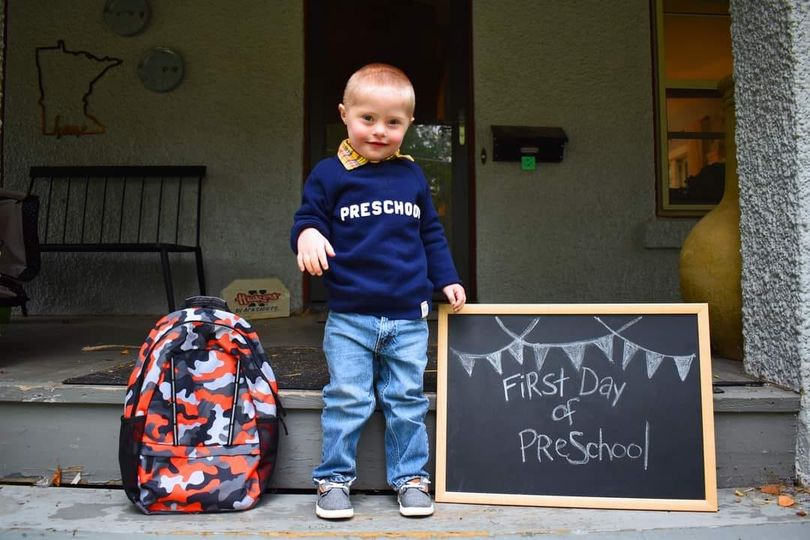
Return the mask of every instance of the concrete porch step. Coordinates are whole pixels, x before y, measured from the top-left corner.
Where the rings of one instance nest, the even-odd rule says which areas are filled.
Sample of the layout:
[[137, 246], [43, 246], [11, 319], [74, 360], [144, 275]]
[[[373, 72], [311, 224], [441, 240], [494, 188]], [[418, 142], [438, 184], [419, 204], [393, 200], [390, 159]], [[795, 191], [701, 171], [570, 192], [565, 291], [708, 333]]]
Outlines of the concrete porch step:
[[795, 493], [796, 505], [789, 508], [781, 507], [769, 496], [753, 490], [738, 498], [732, 490], [720, 490], [718, 513], [568, 509], [450, 504], [437, 503], [435, 516], [427, 518], [404, 518], [399, 515], [394, 495], [354, 495], [355, 516], [352, 520], [330, 522], [314, 517], [314, 494], [268, 494], [259, 506], [249, 511], [233, 514], [146, 516], [139, 513], [120, 490], [73, 488], [44, 488], [0, 485], [0, 537], [7, 540], [38, 538], [79, 538], [89, 540], [163, 538], [178, 540], [205, 538], [238, 538], [242, 539], [293, 538], [520, 538], [537, 535], [551, 540], [587, 537], [605, 539], [701, 539], [724, 540], [776, 538], [783, 540], [810, 538], [810, 517], [799, 515], [803, 509], [810, 509], [810, 494]]
[[[119, 483], [120, 477], [117, 455], [119, 426], [124, 396], [124, 387], [97, 387], [51, 384], [7, 383], [0, 381], [0, 481], [11, 481], [50, 479], [58, 468], [64, 471], [61, 482], [70, 483], [78, 472], [80, 483], [100, 486]], [[796, 423], [799, 395], [770, 386], [738, 387], [723, 387], [723, 393], [714, 394], [716, 454], [718, 486], [730, 488], [793, 480], [794, 473]], [[273, 487], [284, 489], [308, 489], [311, 485], [311, 471], [320, 459], [322, 399], [319, 392], [287, 390], [280, 393], [288, 413], [285, 421], [291, 430], [288, 436], [281, 435], [278, 464], [272, 482]], [[358, 449], [358, 477], [355, 487], [359, 489], [386, 489], [383, 440], [384, 420], [379, 411], [374, 414], [364, 430]], [[435, 448], [435, 394], [430, 394], [430, 410], [426, 419], [431, 448]], [[436, 465], [432, 459], [427, 468], [432, 475]]]
[[[123, 359], [119, 350], [83, 352], [82, 346], [107, 343], [138, 345], [154, 321], [154, 317], [89, 317], [69, 319], [38, 317], [12, 321], [0, 339], [0, 481], [34, 481], [51, 478], [58, 469], [64, 471], [63, 484], [78, 478], [78, 482], [101, 487], [121, 481], [117, 459], [119, 420], [123, 407], [125, 388], [120, 386], [63, 385], [62, 380], [95, 371]], [[758, 382], [743, 373], [739, 362], [713, 358], [713, 381], [720, 392], [713, 395], [718, 486], [732, 488], [791, 480], [794, 476], [797, 416], [800, 395]], [[286, 421], [291, 433], [281, 437], [280, 458], [272, 486], [282, 489], [310, 489], [312, 469], [320, 459], [322, 398], [320, 391], [284, 390], [280, 394], [289, 413]], [[383, 442], [384, 420], [377, 412], [367, 426], [359, 446], [357, 489], [386, 489]], [[322, 337], [323, 325], [318, 316], [310, 315], [259, 323], [262, 339], [268, 345], [316, 345]], [[431, 448], [435, 448], [435, 394], [430, 394], [431, 406], [427, 419]], [[429, 471], [435, 468], [431, 461]]]

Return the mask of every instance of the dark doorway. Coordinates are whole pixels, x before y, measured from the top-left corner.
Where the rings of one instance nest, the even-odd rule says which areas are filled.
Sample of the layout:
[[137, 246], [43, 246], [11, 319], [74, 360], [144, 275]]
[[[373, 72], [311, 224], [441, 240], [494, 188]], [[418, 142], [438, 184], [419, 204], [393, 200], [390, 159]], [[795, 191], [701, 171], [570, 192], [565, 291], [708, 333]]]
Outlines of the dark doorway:
[[[470, 36], [470, 0], [345, 0], [337, 2], [309, 0], [307, 4], [306, 37], [307, 122], [308, 132], [306, 164], [308, 171], [320, 160], [335, 153], [346, 132], [337, 111], [346, 81], [355, 70], [370, 62], [385, 62], [403, 69], [413, 83], [416, 94], [415, 120], [403, 144], [403, 152], [411, 154], [423, 169], [431, 185], [435, 205], [440, 215], [458, 269], [470, 300], [475, 298], [472, 214], [473, 207], [472, 153], [473, 147]], [[304, 297], [311, 304], [323, 303], [326, 298], [321, 279], [306, 279]]]

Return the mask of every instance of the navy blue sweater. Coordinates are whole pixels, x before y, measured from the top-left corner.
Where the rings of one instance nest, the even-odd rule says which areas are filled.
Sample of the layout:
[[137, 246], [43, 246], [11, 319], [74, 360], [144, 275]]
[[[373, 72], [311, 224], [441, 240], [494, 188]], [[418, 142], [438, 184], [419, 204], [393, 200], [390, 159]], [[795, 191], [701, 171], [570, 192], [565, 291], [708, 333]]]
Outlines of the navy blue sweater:
[[329, 258], [329, 268], [324, 274], [324, 281], [329, 293], [328, 305], [333, 311], [360, 313], [399, 319], [417, 319], [423, 316], [422, 305], [430, 306], [433, 291], [454, 283], [460, 283], [441, 224], [432, 202], [429, 187], [421, 168], [409, 160], [397, 159], [369, 164], [347, 171], [336, 156], [318, 162], [305, 183], [301, 208], [295, 213], [291, 236], [291, 248], [297, 253], [297, 239], [304, 229], [314, 227], [326, 237], [334, 248], [336, 256]]

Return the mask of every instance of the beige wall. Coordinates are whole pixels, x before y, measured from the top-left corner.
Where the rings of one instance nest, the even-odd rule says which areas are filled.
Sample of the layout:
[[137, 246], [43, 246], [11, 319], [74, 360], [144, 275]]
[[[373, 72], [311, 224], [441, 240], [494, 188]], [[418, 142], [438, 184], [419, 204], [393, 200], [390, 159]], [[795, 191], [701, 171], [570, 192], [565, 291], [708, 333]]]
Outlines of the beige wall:
[[[638, 0], [620, 2], [535, 0], [473, 1], [475, 102], [478, 147], [485, 147], [490, 159], [476, 170], [479, 299], [483, 302], [545, 302], [678, 301], [678, 249], [648, 249], [661, 243], [655, 236], [664, 233], [679, 239], [685, 224], [660, 223], [655, 218], [653, 103], [648, 1]], [[522, 172], [519, 163], [492, 162], [491, 125], [560, 126], [570, 138], [563, 163], [538, 164], [536, 172]]]
[[[303, 1], [152, 0], [152, 24], [139, 36], [124, 38], [113, 34], [102, 22], [103, 3], [95, 0], [15, 0], [9, 3], [4, 187], [24, 189], [28, 166], [59, 164], [207, 164], [203, 242], [210, 293], [216, 294], [233, 279], [276, 275], [291, 288], [293, 310], [301, 305], [301, 278], [288, 247], [288, 228], [300, 198], [304, 119]], [[475, 156], [485, 147], [490, 158], [485, 165], [476, 160], [476, 212], [478, 289], [481, 302], [539, 302], [678, 301], [678, 242], [694, 221], [655, 219], [652, 80], [648, 4], [647, 0], [564, 2], [550, 0], [478, 0], [472, 2], [476, 141]], [[34, 313], [158, 313], [166, 310], [157, 256], [83, 255], [45, 254], [41, 274], [30, 286]], [[40, 134], [35, 47], [56, 45], [62, 39], [68, 48], [124, 59], [96, 84], [90, 110], [107, 126], [107, 134], [56, 138]], [[491, 125], [561, 126], [570, 138], [562, 164], [539, 164], [536, 172], [522, 172], [517, 163], [492, 162]], [[186, 58], [186, 81], [172, 93], [157, 94], [144, 89], [134, 73], [142, 54], [154, 46], [172, 46]], [[191, 257], [178, 257], [177, 297], [195, 292]]]
[[[288, 246], [290, 220], [300, 197], [303, 131], [303, 10], [301, 1], [152, 0], [151, 23], [141, 35], [121, 38], [106, 27], [102, 20], [103, 0], [14, 0], [9, 3], [4, 145], [6, 189], [25, 189], [28, 167], [35, 165], [158, 164], [207, 165], [202, 238], [210, 293], [217, 293], [234, 278], [279, 275], [299, 298], [300, 278]], [[52, 313], [79, 312], [157, 313], [166, 310], [157, 254], [135, 255], [123, 264], [121, 255], [84, 255], [44, 254], [42, 272], [28, 288], [33, 300], [32, 311]], [[95, 85], [89, 109], [107, 128], [106, 134], [59, 138], [41, 135], [35, 48], [55, 45], [62, 39], [67, 49], [120, 58], [123, 64], [107, 72]], [[185, 58], [186, 79], [175, 91], [163, 94], [144, 89], [136, 75], [136, 66], [146, 51], [155, 46], [171, 47]], [[175, 280], [178, 298], [194, 291], [193, 257], [179, 256]]]

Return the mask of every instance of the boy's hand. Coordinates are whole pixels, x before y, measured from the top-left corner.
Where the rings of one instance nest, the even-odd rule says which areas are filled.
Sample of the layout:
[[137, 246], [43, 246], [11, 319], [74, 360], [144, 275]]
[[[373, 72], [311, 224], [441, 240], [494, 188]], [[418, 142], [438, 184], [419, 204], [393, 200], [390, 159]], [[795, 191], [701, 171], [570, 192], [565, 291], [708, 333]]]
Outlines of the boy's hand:
[[465, 305], [466, 299], [465, 289], [459, 284], [452, 284], [443, 288], [442, 290], [452, 307], [454, 312], [458, 311]]
[[297, 243], [298, 252], [297, 259], [299, 269], [303, 272], [305, 271], [314, 276], [320, 276], [328, 267], [327, 255], [332, 257], [336, 256], [334, 250], [326, 238], [316, 228], [307, 228], [300, 233]]

